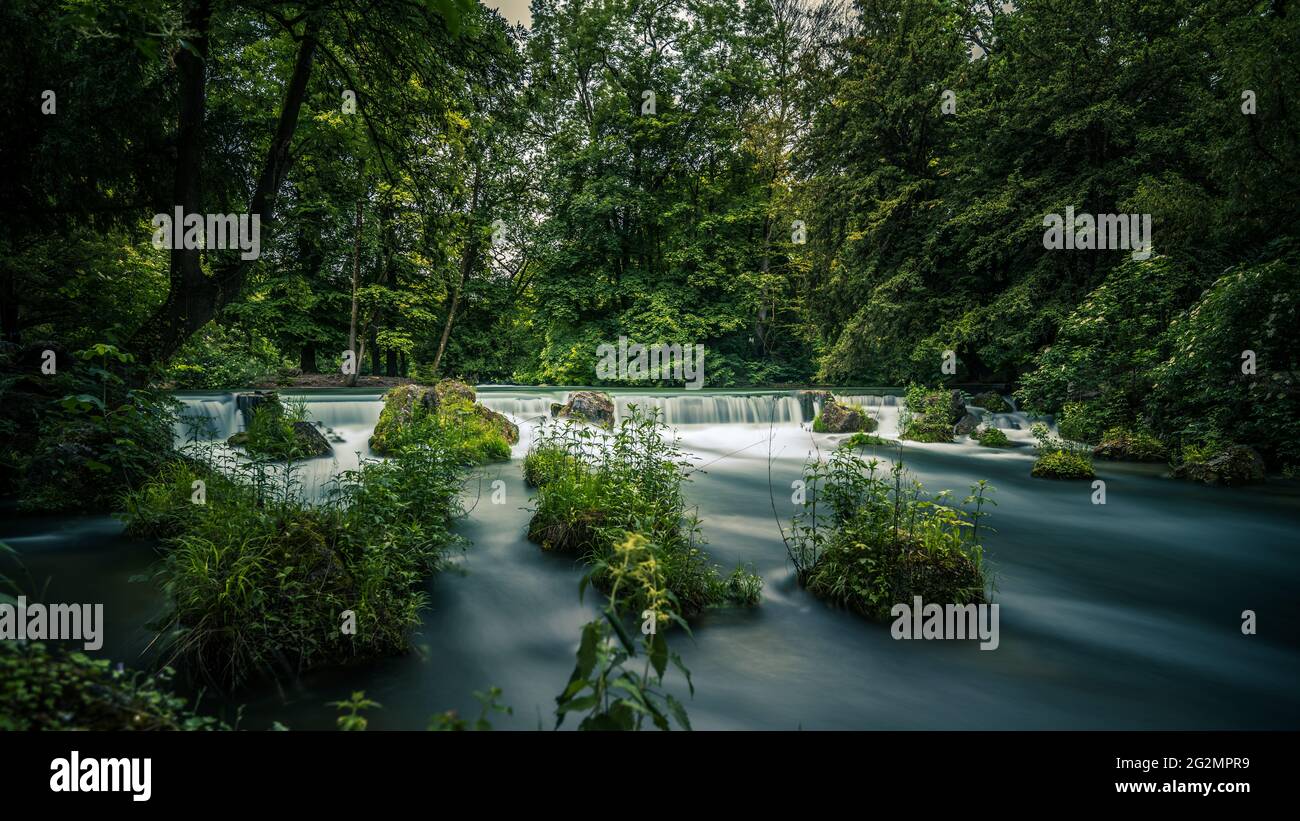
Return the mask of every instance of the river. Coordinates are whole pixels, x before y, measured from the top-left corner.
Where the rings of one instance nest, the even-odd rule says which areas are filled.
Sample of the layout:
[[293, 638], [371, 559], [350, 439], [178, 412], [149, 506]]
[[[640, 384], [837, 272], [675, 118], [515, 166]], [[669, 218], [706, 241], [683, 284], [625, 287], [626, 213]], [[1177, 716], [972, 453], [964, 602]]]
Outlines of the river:
[[[632, 403], [658, 406], [697, 462], [685, 492], [699, 510], [708, 551], [725, 570], [748, 563], [766, 582], [760, 606], [711, 611], [693, 622], [694, 639], [675, 631], [670, 640], [694, 675], [695, 696], [676, 686], [696, 729], [1300, 729], [1300, 557], [1297, 553], [1300, 481], [1280, 480], [1248, 488], [1210, 488], [1165, 478], [1163, 466], [1096, 462], [1107, 503], [1093, 505], [1091, 484], [1032, 479], [1027, 417], [1016, 412], [993, 417], [1018, 446], [1004, 450], [959, 444], [904, 444], [902, 459], [927, 488], [962, 494], [981, 477], [998, 489], [985, 545], [1000, 609], [1000, 647], [984, 652], [975, 641], [895, 641], [887, 624], [876, 624], [818, 601], [795, 583], [771, 506], [786, 525], [794, 511], [789, 489], [813, 447], [826, 451], [844, 437], [810, 432], [811, 411], [791, 392], [615, 391], [620, 414]], [[554, 698], [567, 683], [581, 626], [596, 613], [593, 598], [578, 602], [581, 568], [572, 557], [546, 554], [524, 537], [531, 502], [519, 470], [534, 424], [566, 390], [483, 387], [479, 399], [522, 425], [513, 460], [474, 470], [466, 490], [467, 515], [458, 528], [471, 543], [450, 570], [429, 581], [430, 602], [412, 654], [353, 668], [312, 673], [288, 685], [240, 692], [224, 704], [245, 704], [240, 727], [263, 730], [276, 720], [292, 728], [332, 728], [335, 712], [325, 704], [360, 689], [384, 706], [367, 714], [374, 729], [423, 729], [433, 714], [452, 708], [471, 718], [479, 713], [472, 691], [499, 686], [514, 715], [493, 717], [494, 726], [523, 729], [554, 726]], [[154, 636], [145, 625], [163, 609], [162, 596], [151, 576], [157, 546], [125, 537], [113, 517], [6, 517], [0, 537], [19, 551], [46, 601], [104, 602], [108, 629], [100, 655], [134, 663]], [[381, 408], [378, 392], [305, 392], [310, 413], [341, 437], [334, 459], [313, 460], [303, 481], [307, 493], [318, 493], [331, 475], [370, 455], [365, 442]], [[188, 412], [212, 418], [212, 436], [225, 436], [242, 426], [231, 394], [185, 394]], [[883, 436], [896, 435], [898, 398], [862, 392], [855, 400], [879, 416]], [[1258, 635], [1242, 635], [1241, 613], [1257, 613]], [[492, 481], [504, 481], [505, 504], [490, 503]]]

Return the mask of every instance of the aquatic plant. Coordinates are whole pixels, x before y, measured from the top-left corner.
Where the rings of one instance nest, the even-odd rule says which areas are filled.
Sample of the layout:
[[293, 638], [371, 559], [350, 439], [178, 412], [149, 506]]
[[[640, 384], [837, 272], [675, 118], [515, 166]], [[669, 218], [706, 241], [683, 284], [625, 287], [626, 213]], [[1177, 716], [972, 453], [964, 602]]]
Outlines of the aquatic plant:
[[[210, 455], [207, 463], [198, 454], [168, 466], [152, 482], [127, 497], [126, 520], [130, 531], [164, 536], [162, 561], [156, 574], [171, 606], [159, 629], [171, 661], [188, 661], [199, 674], [222, 686], [239, 684], [251, 676], [289, 674], [313, 667], [405, 651], [425, 600], [423, 580], [441, 567], [449, 550], [460, 541], [451, 531], [451, 522], [460, 513], [461, 458], [447, 447], [408, 446], [389, 461], [372, 460], [335, 478], [324, 505], [304, 504], [295, 489], [294, 464], [238, 463]], [[196, 479], [207, 484], [206, 496], [198, 504], [191, 488]]]
[[1009, 447], [1011, 444], [1010, 440], [1003, 431], [995, 427], [985, 425], [976, 429], [972, 434], [972, 438], [976, 440], [981, 446], [990, 447]]
[[828, 460], [812, 459], [804, 468], [806, 495], [803, 511], [794, 517], [790, 533], [782, 535], [800, 582], [812, 593], [872, 619], [886, 619], [892, 606], [919, 594], [926, 601], [962, 604], [986, 602], [988, 581], [980, 538], [981, 526], [993, 488], [983, 480], [974, 484], [960, 507], [948, 504], [949, 490], [930, 497], [920, 482], [908, 479], [901, 459], [888, 466], [875, 458], [867, 459], [851, 449], [836, 449]]
[[596, 569], [593, 579], [603, 589], [611, 585], [606, 562], [628, 531], [643, 533], [654, 547], [658, 569], [667, 589], [675, 596], [680, 612], [692, 615], [709, 606], [725, 603], [754, 603], [762, 581], [740, 568], [726, 581], [702, 550], [698, 518], [688, 511], [681, 487], [691, 466], [674, 438], [667, 438], [658, 410], [643, 411], [633, 406], [614, 433], [566, 422], [543, 425], [524, 460], [525, 479], [536, 488], [536, 509], [529, 525], [528, 537], [546, 549], [576, 553]]
[[946, 390], [931, 390], [919, 385], [911, 385], [906, 393], [904, 406], [900, 414], [900, 438], [919, 442], [950, 443], [953, 438], [952, 426], [956, 420], [952, 418], [952, 398]]
[[[676, 610], [677, 599], [664, 583], [658, 558], [663, 552], [642, 534], [628, 532], [614, 546], [607, 556], [597, 561], [580, 586], [580, 592], [601, 578], [608, 581], [608, 591], [602, 617], [584, 625], [573, 671], [563, 692], [557, 698], [557, 729], [561, 726], [569, 713], [584, 713], [579, 730], [640, 730], [648, 719], [657, 729], [669, 730], [674, 722], [680, 729], [691, 729], [685, 707], [661, 686], [670, 663], [682, 672], [693, 696], [694, 690], [689, 671], [668, 645], [664, 628], [675, 623], [689, 634], [689, 628]], [[641, 621], [641, 638], [634, 640], [623, 620], [628, 611]], [[644, 660], [641, 671], [634, 667], [639, 650]]]
[[1090, 449], [1085, 445], [1080, 445], [1054, 435], [1044, 423], [1038, 422], [1032, 426], [1031, 430], [1036, 440], [1039, 455], [1031, 470], [1031, 475], [1038, 478], [1073, 479], [1092, 479], [1094, 475]]

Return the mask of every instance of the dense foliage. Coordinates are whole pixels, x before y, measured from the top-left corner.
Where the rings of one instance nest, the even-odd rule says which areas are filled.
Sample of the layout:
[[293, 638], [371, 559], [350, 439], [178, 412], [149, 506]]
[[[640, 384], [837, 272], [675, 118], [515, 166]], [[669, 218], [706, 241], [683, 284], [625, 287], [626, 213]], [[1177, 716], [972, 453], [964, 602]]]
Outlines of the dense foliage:
[[860, 448], [839, 447], [825, 460], [813, 460], [805, 467], [806, 501], [786, 537], [786, 547], [799, 579], [810, 592], [872, 619], [885, 620], [895, 604], [920, 596], [924, 602], [975, 604], [987, 601], [989, 580], [980, 539], [981, 520], [989, 514], [982, 507], [992, 503], [992, 488], [982, 481], [974, 485], [960, 507], [948, 504], [949, 490], [931, 497], [917, 481], [908, 478], [901, 460], [888, 464], [863, 455]]
[[[663, 594], [669, 598], [673, 612], [689, 617], [709, 606], [726, 603], [755, 604], [760, 598], [762, 580], [740, 567], [724, 578], [703, 551], [698, 519], [688, 509], [681, 486], [691, 466], [674, 439], [668, 437], [657, 410], [645, 411], [633, 407], [612, 434], [577, 423], [558, 423], [543, 428], [531, 446], [524, 462], [525, 479], [536, 488], [536, 509], [529, 525], [529, 537], [547, 549], [573, 552], [593, 565], [592, 582], [607, 590], [617, 581], [615, 554], [629, 532], [638, 534], [644, 541]], [[618, 601], [635, 614], [658, 606], [655, 601], [640, 598], [633, 587]]]
[[[351, 350], [363, 375], [596, 385], [597, 346], [618, 341], [704, 344], [710, 386], [820, 381], [836, 384], [1005, 383], [1029, 410], [1058, 414], [1066, 437], [1095, 445], [1110, 427], [1148, 430], [1172, 453], [1213, 442], [1253, 446], [1272, 469], [1297, 469], [1297, 309], [1297, 109], [1285, 101], [1299, 77], [1300, 22], [1279, 2], [1224, 4], [1207, 0], [967, 3], [950, 0], [707, 0], [691, 2], [536, 0], [526, 29], [469, 0], [394, 4], [368, 14], [345, 4], [217, 6], [189, 2], [56, 5], [18, 0], [0, 18], [11, 35], [0, 57], [28, 69], [2, 73], [6, 99], [27, 100], [2, 125], [5, 213], [22, 215], [0, 227], [0, 321], [10, 343], [55, 339], [71, 350], [106, 341], [154, 366], [161, 383], [189, 388], [284, 383], [339, 372]], [[154, 250], [150, 217], [179, 204], [193, 212], [250, 212], [263, 216], [262, 257], [248, 262], [222, 251]], [[1124, 250], [1047, 250], [1043, 219], [1066, 211], [1150, 214], [1153, 253], [1139, 260]], [[37, 104], [47, 88], [58, 92], [52, 114]], [[916, 438], [943, 441], [937, 426]]]
[[[327, 504], [314, 506], [299, 500], [293, 464], [261, 461], [233, 464], [199, 452], [173, 462], [126, 500], [128, 531], [163, 538], [163, 558], [157, 575], [172, 607], [161, 629], [167, 652], [220, 685], [239, 684], [251, 676], [289, 675], [318, 665], [342, 663], [405, 651], [425, 600], [424, 583], [459, 541], [449, 528], [459, 511], [460, 459], [444, 444], [409, 446], [387, 461], [371, 461], [338, 477]], [[204, 497], [196, 497], [195, 481], [203, 481]]]

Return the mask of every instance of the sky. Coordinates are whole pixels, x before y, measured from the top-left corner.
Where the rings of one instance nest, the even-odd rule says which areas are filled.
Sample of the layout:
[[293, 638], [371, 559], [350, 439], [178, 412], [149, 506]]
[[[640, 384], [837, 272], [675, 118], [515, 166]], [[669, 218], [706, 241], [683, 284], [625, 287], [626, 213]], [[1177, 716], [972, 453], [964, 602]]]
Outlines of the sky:
[[521, 22], [526, 26], [531, 24], [531, 17], [529, 12], [530, 0], [483, 0], [484, 5], [499, 11], [506, 22], [511, 24]]

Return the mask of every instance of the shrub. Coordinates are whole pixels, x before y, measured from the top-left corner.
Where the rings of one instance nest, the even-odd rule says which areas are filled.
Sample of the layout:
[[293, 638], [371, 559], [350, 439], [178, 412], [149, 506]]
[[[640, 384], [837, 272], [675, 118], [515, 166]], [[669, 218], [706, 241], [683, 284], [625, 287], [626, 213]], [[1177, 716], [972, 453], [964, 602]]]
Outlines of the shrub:
[[[422, 581], [439, 568], [456, 540], [449, 527], [459, 511], [460, 461], [449, 449], [426, 446], [408, 446], [389, 461], [369, 461], [337, 478], [326, 505], [307, 505], [298, 499], [291, 465], [276, 473], [263, 464], [203, 463], [197, 459], [172, 465], [127, 499], [128, 529], [165, 535], [163, 560], [157, 574], [171, 606], [162, 633], [173, 658], [191, 661], [199, 672], [218, 684], [238, 684], [252, 675], [272, 675], [405, 651], [425, 598]], [[207, 504], [192, 504], [187, 488], [193, 476], [208, 482]], [[353, 612], [356, 630], [342, 632], [344, 610]]]
[[900, 438], [914, 441], [951, 443], [953, 439], [952, 427], [955, 421], [952, 417], [952, 398], [948, 392], [940, 390], [929, 390], [919, 385], [912, 385], [907, 390], [904, 409], [900, 416]]
[[[525, 457], [525, 476], [537, 489], [535, 511], [529, 525], [528, 537], [548, 549], [575, 553], [597, 568], [592, 579], [605, 590], [613, 581], [603, 569], [614, 548], [631, 532], [641, 533], [650, 543], [662, 582], [675, 599], [676, 611], [690, 616], [707, 607], [728, 602], [749, 604], [756, 600], [761, 581], [741, 570], [725, 581], [698, 545], [702, 542], [697, 519], [687, 513], [681, 486], [689, 465], [675, 441], [667, 439], [657, 409], [647, 413], [633, 407], [613, 435], [589, 426], [561, 423], [545, 425]], [[638, 612], [643, 603], [633, 602], [627, 605]]]
[[907, 481], [901, 460], [884, 473], [878, 460], [866, 460], [850, 450], [836, 450], [827, 463], [811, 462], [804, 470], [809, 493], [802, 513], [795, 517], [786, 545], [800, 581], [813, 593], [875, 620], [886, 620], [893, 605], [920, 595], [925, 601], [961, 604], [984, 602], [988, 583], [980, 540], [980, 522], [987, 514], [983, 509], [993, 489], [981, 480], [959, 508], [946, 505], [947, 490], [931, 498], [918, 481]]
[[274, 344], [257, 334], [235, 328], [216, 322], [210, 322], [191, 337], [171, 359], [162, 378], [179, 389], [213, 389], [226, 390], [249, 386], [271, 380], [287, 364]]
[[1094, 473], [1090, 454], [1088, 449], [1064, 440], [1052, 434], [1045, 424], [1038, 422], [1031, 427], [1037, 443], [1039, 456], [1031, 470], [1031, 475], [1038, 478], [1075, 479], [1090, 479], [1094, 477]]
[[1093, 449], [1093, 455], [1099, 458], [1141, 461], [1164, 461], [1167, 457], [1167, 450], [1161, 442], [1148, 432], [1118, 427], [1108, 429], [1102, 434], [1100, 443]]
[[22, 482], [17, 483], [22, 509], [48, 511], [112, 509], [124, 490], [145, 481], [172, 454], [173, 426], [177, 402], [159, 391], [131, 388], [128, 380], [135, 357], [108, 344], [97, 344], [74, 354], [79, 363], [39, 384], [38, 390], [64, 394], [56, 401], [43, 394], [21, 390], [23, 379], [4, 380], [3, 401], [27, 405], [38, 429], [31, 431], [15, 426], [10, 432], [14, 448], [5, 455]]
[[107, 659], [94, 660], [79, 652], [70, 652], [38, 642], [0, 642], [0, 731], [61, 730], [211, 730], [230, 729], [214, 718], [198, 715], [185, 699], [172, 692], [173, 671], [167, 667], [152, 676], [111, 665]]
[[972, 436], [981, 446], [990, 447], [1011, 447], [1011, 441], [1004, 432], [996, 427], [988, 426], [982, 426], [976, 429]]

